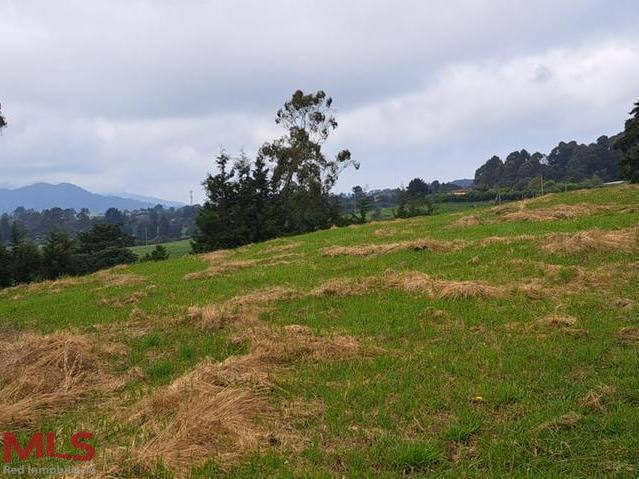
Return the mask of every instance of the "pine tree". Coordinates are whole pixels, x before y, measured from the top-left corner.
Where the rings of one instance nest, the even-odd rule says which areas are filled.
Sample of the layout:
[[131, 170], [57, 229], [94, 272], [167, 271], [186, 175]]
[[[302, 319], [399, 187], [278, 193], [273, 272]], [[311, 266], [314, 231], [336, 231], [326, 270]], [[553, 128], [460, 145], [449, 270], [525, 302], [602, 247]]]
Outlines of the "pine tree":
[[631, 113], [632, 117], [626, 121], [624, 130], [619, 136], [614, 145], [615, 148], [621, 150], [623, 154], [619, 162], [619, 169], [622, 178], [634, 183], [639, 183], [639, 102], [637, 100]]

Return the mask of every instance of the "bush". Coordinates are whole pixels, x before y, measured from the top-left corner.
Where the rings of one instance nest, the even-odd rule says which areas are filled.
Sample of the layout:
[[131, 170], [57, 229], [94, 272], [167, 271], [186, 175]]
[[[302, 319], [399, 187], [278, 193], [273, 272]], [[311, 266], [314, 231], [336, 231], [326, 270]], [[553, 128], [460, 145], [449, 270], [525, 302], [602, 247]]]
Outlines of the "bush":
[[151, 253], [146, 253], [141, 260], [144, 261], [161, 261], [165, 260], [169, 258], [169, 254], [166, 248], [163, 245], [157, 244]]

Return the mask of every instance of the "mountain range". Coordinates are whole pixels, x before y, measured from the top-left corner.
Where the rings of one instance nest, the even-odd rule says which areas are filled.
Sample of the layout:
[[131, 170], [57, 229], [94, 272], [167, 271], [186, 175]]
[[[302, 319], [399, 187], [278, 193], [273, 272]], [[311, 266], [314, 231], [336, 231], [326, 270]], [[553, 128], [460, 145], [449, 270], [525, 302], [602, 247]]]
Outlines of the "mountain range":
[[111, 207], [123, 210], [130, 210], [150, 208], [160, 204], [167, 207], [182, 207], [183, 203], [168, 201], [157, 198], [126, 193], [120, 193], [116, 195], [104, 195], [90, 192], [76, 185], [68, 183], [55, 184], [43, 183], [38, 183], [15, 189], [6, 189], [0, 188], [0, 213], [9, 213], [21, 206], [27, 209], [42, 210], [55, 207], [66, 208], [72, 208], [78, 211], [82, 208], [88, 208], [91, 213], [102, 213]]

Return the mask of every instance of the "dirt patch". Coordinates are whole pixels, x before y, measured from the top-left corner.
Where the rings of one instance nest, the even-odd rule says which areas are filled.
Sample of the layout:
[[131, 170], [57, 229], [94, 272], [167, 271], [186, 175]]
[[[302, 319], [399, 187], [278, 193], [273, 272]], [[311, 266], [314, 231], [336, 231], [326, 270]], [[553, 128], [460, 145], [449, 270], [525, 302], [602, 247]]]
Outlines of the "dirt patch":
[[351, 256], [365, 257], [382, 254], [387, 254], [399, 251], [414, 250], [416, 251], [427, 250], [438, 252], [447, 252], [456, 250], [463, 245], [461, 241], [450, 242], [431, 239], [418, 239], [418, 240], [389, 243], [372, 244], [355, 246], [335, 246], [322, 249], [322, 255], [327, 257], [342, 256], [346, 255]]
[[2, 387], [0, 391], [0, 402], [3, 406], [0, 412], [0, 428], [29, 425], [44, 414], [53, 414], [64, 411], [94, 391], [108, 392], [122, 385], [121, 381], [103, 372], [108, 368], [101, 359], [97, 347], [84, 336], [64, 333], [58, 333], [44, 336], [28, 333], [12, 339], [0, 339], [0, 362], [3, 366], [0, 372]]
[[603, 230], [597, 229], [582, 231], [572, 235], [566, 234], [558, 234], [549, 236], [542, 244], [542, 249], [547, 252], [563, 254], [578, 253], [616, 251], [620, 251], [629, 253], [639, 251], [639, 243], [638, 230], [635, 228], [620, 230]]

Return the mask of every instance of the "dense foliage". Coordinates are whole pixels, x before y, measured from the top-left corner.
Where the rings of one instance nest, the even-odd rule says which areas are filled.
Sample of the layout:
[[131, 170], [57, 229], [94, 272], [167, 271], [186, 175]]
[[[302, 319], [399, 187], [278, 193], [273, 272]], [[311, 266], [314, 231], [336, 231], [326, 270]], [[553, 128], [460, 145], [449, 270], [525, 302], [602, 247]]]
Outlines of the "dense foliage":
[[38, 247], [20, 228], [15, 222], [11, 229], [11, 234], [8, 246], [0, 241], [0, 288], [44, 279], [55, 279], [62, 276], [87, 274], [102, 269], [117, 265], [135, 262], [138, 258], [128, 249], [133, 243], [133, 237], [123, 232], [118, 225], [96, 224], [88, 232], [79, 233], [74, 239], [64, 230], [54, 229], [49, 232], [42, 247]]
[[217, 173], [207, 177], [203, 184], [207, 194], [207, 200], [201, 209], [197, 221], [198, 232], [194, 235], [193, 249], [198, 252], [231, 247], [264, 240], [278, 236], [324, 229], [343, 221], [338, 200], [331, 193], [341, 171], [348, 166], [358, 166], [347, 149], [340, 152], [333, 159], [326, 157], [321, 147], [338, 125], [331, 111], [332, 99], [322, 91], [307, 95], [298, 89], [276, 114], [275, 122], [286, 129], [285, 135], [262, 146], [253, 162], [243, 153], [235, 160], [222, 151], [217, 158]]
[[37, 211], [20, 207], [11, 214], [3, 214], [0, 218], [0, 238], [4, 239], [5, 243], [9, 241], [13, 222], [17, 223], [26, 236], [38, 244], [42, 244], [46, 239], [49, 232], [55, 229], [62, 229], [72, 235], [88, 231], [95, 225], [104, 223], [120, 225], [123, 231], [134, 237], [135, 244], [153, 244], [183, 239], [191, 237], [195, 228], [195, 220], [198, 210], [198, 206], [187, 206], [180, 208], [166, 208], [159, 205], [153, 208], [130, 211], [123, 211], [113, 208], [108, 209], [103, 216], [93, 216], [86, 208], [77, 212], [73, 209], [52, 208], [41, 211]]
[[622, 152], [622, 156], [619, 165], [620, 171], [622, 178], [634, 183], [639, 183], [639, 99], [634, 105], [633, 109], [630, 113], [632, 117], [626, 121], [624, 130], [617, 138], [615, 142], [614, 147]]
[[595, 178], [605, 181], [619, 180], [619, 167], [620, 153], [613, 148], [616, 137], [601, 136], [596, 142], [589, 145], [579, 144], [574, 141], [568, 143], [562, 142], [558, 145], [547, 155], [536, 153], [531, 154], [525, 150], [511, 152], [503, 162], [498, 156], [493, 156], [475, 172], [474, 188], [481, 190], [486, 190], [499, 188], [522, 191], [531, 186], [531, 182], [539, 182], [541, 177], [557, 182], [571, 182], [576, 183]]

